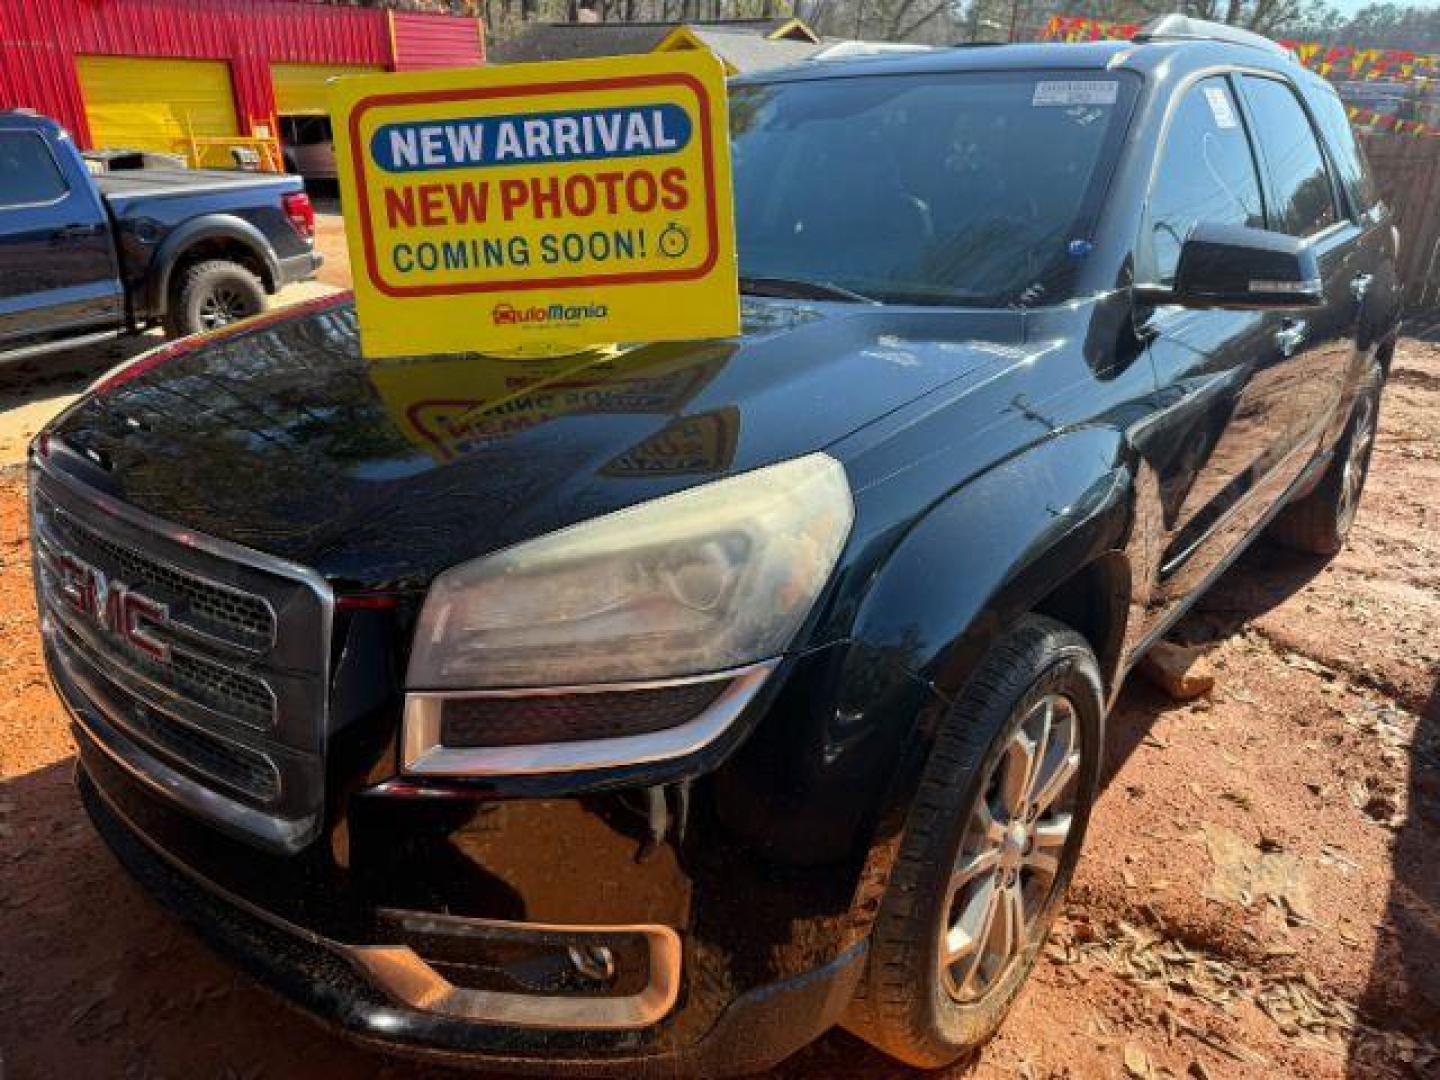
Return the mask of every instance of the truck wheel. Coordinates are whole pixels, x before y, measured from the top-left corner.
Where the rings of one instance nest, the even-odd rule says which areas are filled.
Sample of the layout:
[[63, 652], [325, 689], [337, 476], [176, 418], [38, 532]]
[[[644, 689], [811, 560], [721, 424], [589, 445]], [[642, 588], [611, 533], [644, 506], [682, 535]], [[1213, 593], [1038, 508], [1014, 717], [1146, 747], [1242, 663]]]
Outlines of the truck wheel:
[[1098, 782], [1104, 704], [1098, 663], [1083, 637], [1045, 616], [1028, 616], [995, 647], [946, 716], [908, 816], [900, 851], [874, 925], [866, 972], [845, 1024], [876, 1047], [910, 1065], [935, 1068], [949, 1063], [993, 1035], [1034, 964], [1078, 858]]
[[165, 322], [166, 334], [173, 338], [215, 329], [260, 313], [265, 308], [265, 292], [262, 284], [255, 274], [239, 264], [228, 260], [218, 259], [198, 263], [185, 269], [169, 306]]
[[1267, 531], [1271, 538], [1291, 548], [1320, 555], [1333, 555], [1339, 552], [1355, 518], [1363, 491], [1376, 435], [1384, 371], [1377, 361], [1371, 365], [1358, 387], [1347, 427], [1336, 447], [1334, 457], [1316, 488], [1280, 513]]

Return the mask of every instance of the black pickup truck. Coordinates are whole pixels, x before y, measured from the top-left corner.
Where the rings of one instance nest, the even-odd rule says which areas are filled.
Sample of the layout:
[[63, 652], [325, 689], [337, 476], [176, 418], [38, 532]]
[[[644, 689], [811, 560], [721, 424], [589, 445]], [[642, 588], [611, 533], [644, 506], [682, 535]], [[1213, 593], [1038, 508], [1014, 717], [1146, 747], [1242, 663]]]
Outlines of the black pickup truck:
[[211, 329], [263, 310], [266, 294], [314, 275], [322, 260], [313, 249], [314, 213], [299, 178], [235, 172], [176, 169], [147, 169], [92, 175], [68, 134], [54, 121], [23, 111], [0, 112], [0, 362], [95, 342], [159, 324], [173, 337]]
[[81, 798], [111, 848], [147, 886], [257, 976], [362, 1039], [418, 1053], [553, 1074], [710, 1075], [767, 1066], [837, 1022], [915, 1065], [948, 1063], [995, 1030], [1035, 961], [1077, 859], [1100, 784], [1108, 711], [1130, 667], [1254, 538], [1333, 554], [1355, 518], [1399, 321], [1396, 237], [1333, 89], [1268, 41], [1231, 29], [1168, 17], [1136, 41], [950, 50], [800, 65], [730, 83], [744, 332], [733, 339], [636, 344], [551, 360], [454, 355], [366, 361], [346, 297], [241, 323], [119, 369], [38, 436], [30, 459], [36, 577], [48, 669], [75, 722]]

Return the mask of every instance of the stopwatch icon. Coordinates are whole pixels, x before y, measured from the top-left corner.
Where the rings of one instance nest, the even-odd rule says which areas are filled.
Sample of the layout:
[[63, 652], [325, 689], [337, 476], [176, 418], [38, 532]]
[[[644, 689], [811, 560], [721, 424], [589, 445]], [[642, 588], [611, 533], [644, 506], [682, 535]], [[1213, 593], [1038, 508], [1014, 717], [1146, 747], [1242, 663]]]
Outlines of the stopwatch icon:
[[677, 258], [685, 254], [690, 244], [689, 232], [682, 226], [676, 223], [670, 223], [661, 233], [658, 239], [659, 248], [662, 254], [670, 258]]

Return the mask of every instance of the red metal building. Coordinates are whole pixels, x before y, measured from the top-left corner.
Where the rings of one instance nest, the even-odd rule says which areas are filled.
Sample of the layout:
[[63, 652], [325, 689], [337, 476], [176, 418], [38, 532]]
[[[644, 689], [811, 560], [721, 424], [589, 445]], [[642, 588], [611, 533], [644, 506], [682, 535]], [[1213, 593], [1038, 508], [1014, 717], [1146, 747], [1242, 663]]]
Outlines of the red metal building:
[[316, 111], [325, 76], [347, 70], [398, 70], [478, 64], [484, 61], [483, 31], [478, 19], [337, 6], [297, 0], [0, 0], [0, 108], [27, 107], [56, 118], [68, 127], [83, 148], [122, 138], [127, 145], [154, 131], [153, 146], [176, 140], [176, 124], [204, 135], [273, 137], [280, 111]]

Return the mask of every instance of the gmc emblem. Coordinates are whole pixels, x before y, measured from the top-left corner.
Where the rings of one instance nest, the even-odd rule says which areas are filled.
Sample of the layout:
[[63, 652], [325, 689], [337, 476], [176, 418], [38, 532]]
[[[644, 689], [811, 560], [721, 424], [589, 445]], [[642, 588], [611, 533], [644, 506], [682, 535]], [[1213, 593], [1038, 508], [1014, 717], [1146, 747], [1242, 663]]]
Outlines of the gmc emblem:
[[53, 555], [51, 561], [57, 577], [60, 594], [69, 606], [102, 628], [159, 662], [168, 663], [171, 658], [170, 646], [150, 631], [169, 622], [169, 611], [167, 607], [132, 591], [124, 584], [110, 579], [105, 573], [71, 554], [62, 552]]

